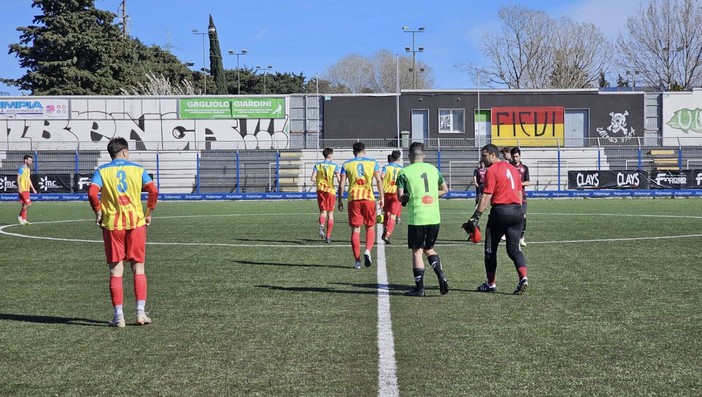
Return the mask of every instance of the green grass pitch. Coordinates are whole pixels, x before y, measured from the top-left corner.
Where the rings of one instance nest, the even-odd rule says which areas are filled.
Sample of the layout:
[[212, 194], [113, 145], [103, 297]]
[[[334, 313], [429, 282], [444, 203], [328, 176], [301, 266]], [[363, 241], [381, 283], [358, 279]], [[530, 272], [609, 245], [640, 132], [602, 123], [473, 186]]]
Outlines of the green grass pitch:
[[[134, 326], [131, 272], [125, 271], [125, 329], [107, 327], [112, 315], [101, 235], [87, 203], [35, 202], [28, 212], [33, 225], [16, 226], [18, 203], [0, 203], [0, 396], [105, 396], [109, 395], [208, 396], [378, 396], [379, 379], [377, 254], [370, 269], [353, 270], [346, 214], [337, 212], [332, 244], [318, 240], [316, 201], [272, 201], [268, 202], [160, 202], [148, 231], [147, 264], [151, 326]], [[442, 200], [442, 224], [437, 247], [451, 287], [450, 294], [440, 297], [435, 276], [427, 270], [427, 298], [404, 297], [403, 293], [413, 285], [405, 222], [398, 226], [391, 245], [385, 246], [397, 387], [401, 396], [458, 396], [499, 395], [522, 396], [702, 396], [702, 288], [702, 202], [698, 199], [587, 199], [583, 200], [530, 200], [526, 252], [531, 286], [526, 296], [511, 296], [518, 277], [501, 244], [498, 259], [498, 293], [482, 294], [473, 290], [485, 280], [481, 245], [470, 245], [460, 227], [472, 210], [473, 200]]]

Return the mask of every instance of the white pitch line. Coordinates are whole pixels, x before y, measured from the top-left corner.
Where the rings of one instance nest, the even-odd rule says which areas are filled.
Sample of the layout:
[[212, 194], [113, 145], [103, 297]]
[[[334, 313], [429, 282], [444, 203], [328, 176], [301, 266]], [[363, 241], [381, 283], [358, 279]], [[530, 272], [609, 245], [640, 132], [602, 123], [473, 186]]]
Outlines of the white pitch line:
[[394, 341], [390, 309], [390, 300], [385, 251], [385, 245], [381, 238], [383, 231], [383, 225], [377, 225], [376, 231], [377, 235], [377, 256], [378, 318], [377, 322], [378, 332], [378, 354], [379, 358], [378, 365], [378, 396], [383, 397], [389, 396], [392, 397], [399, 396], [399, 390], [396, 371], [396, 367]]
[[[185, 242], [147, 242], [148, 245], [206, 247], [236, 247], [253, 248], [257, 247], [268, 248], [326, 248], [330, 245], [284, 244], [249, 244], [227, 243]], [[529, 241], [529, 245], [562, 244], [567, 244], [609, 242], [662, 240], [693, 238], [701, 238], [702, 234], [687, 234], [685, 235], [674, 235], [639, 237], [602, 238], [594, 239], [547, 241]], [[103, 240], [94, 240], [40, 236], [33, 236], [9, 232], [4, 229], [22, 226], [17, 224], [9, 224], [0, 227], [0, 235], [40, 240], [87, 243], [103, 243]], [[213, 214], [211, 215], [194, 215], [160, 216], [156, 219], [174, 219], [196, 217], [203, 217], [246, 216], [255, 214]], [[619, 216], [623, 217], [635, 215], [617, 214], [552, 213], [548, 215], [581, 216]], [[63, 220], [39, 222], [33, 222], [32, 225], [69, 223], [74, 222], [94, 222], [94, 219], [77, 219], [75, 220]], [[671, 218], [702, 218], [701, 216], [672, 215], [636, 215], [640, 217]], [[463, 246], [468, 243], [439, 243], [438, 246]], [[349, 247], [345, 244], [331, 244], [335, 247]], [[547, 214], [534, 213], [533, 215], [547, 215]], [[379, 245], [382, 240], [379, 233]], [[382, 231], [382, 226], [377, 227]], [[302, 214], [313, 214], [311, 213], [298, 213]], [[393, 248], [401, 248], [400, 245]], [[291, 215], [281, 213], [280, 215]], [[385, 247], [383, 243], [383, 254]]]

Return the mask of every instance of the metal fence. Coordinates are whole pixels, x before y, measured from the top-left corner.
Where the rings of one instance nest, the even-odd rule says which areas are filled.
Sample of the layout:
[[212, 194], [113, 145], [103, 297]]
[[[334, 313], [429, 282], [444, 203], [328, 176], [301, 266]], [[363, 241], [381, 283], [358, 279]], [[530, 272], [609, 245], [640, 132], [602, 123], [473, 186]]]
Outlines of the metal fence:
[[[322, 159], [318, 149], [255, 150], [232, 150], [224, 149], [202, 150], [135, 150], [130, 150], [130, 160], [142, 164], [152, 175], [163, 193], [230, 193], [265, 192], [297, 192], [314, 190], [313, 184], [309, 180], [313, 163]], [[595, 170], [669, 170], [702, 169], [702, 146], [685, 146], [604, 145], [575, 148], [542, 148], [522, 147], [522, 160], [530, 169], [530, 190], [567, 190], [568, 171]], [[34, 155], [34, 172], [38, 174], [64, 174], [90, 176], [98, 165], [111, 161], [105, 150], [26, 150], [20, 147], [15, 150], [0, 150], [0, 174], [15, 176], [25, 154]], [[472, 189], [472, 175], [479, 162], [479, 148], [472, 146], [438, 146], [440, 142], [427, 148], [427, 161], [438, 166], [452, 191], [464, 191]], [[380, 142], [366, 140], [367, 156], [376, 159], [381, 167], [386, 163], [387, 155], [396, 148], [387, 141]], [[352, 157], [350, 140], [344, 149], [335, 149], [335, 161], [340, 164]], [[403, 158], [407, 164], [407, 152], [403, 147]]]

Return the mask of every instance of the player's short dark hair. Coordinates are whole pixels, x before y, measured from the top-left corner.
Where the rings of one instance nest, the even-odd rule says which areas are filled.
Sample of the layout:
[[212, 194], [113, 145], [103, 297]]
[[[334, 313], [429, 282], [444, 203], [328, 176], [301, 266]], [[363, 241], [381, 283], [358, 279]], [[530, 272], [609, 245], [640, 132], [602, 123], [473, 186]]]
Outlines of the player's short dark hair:
[[402, 153], [401, 151], [397, 150], [393, 150], [389, 156], [388, 154], [388, 162], [392, 162], [396, 161], [401, 157]]
[[510, 151], [510, 147], [506, 146], [504, 147], [497, 153], [495, 154], [504, 153], [510, 153], [511, 155]]
[[361, 152], [365, 150], [365, 145], [361, 142], [355, 142], [352, 147], [354, 156]]
[[421, 142], [413, 142], [410, 146], [409, 151], [409, 155], [411, 158], [415, 158], [419, 155], [424, 154], [424, 144]]
[[331, 154], [333, 154], [334, 150], [331, 148], [324, 148], [322, 152], [322, 153], [325, 159], [326, 158]]
[[484, 146], [481, 148], [481, 153], [484, 151], [486, 151], [495, 155], [495, 156], [499, 156], [500, 150], [493, 144], [489, 144]]
[[519, 147], [514, 147], [510, 150], [510, 154], [512, 155], [516, 154], [520, 154], [521, 156], [521, 151]]
[[33, 159], [33, 156], [29, 155], [25, 155], [23, 158], [23, 161], [26, 161], [28, 159]]
[[126, 139], [121, 137], [117, 137], [112, 139], [108, 142], [107, 149], [108, 153], [113, 160], [119, 152], [125, 149], [129, 150], [128, 143]]

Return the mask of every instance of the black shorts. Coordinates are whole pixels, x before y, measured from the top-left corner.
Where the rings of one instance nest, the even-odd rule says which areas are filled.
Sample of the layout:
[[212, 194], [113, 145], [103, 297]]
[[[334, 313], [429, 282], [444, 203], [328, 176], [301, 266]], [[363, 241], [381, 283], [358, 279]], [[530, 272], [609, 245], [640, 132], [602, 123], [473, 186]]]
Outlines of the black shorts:
[[408, 248], [413, 249], [417, 249], [421, 248], [425, 249], [429, 249], [433, 248], [437, 239], [440, 227], [440, 224], [436, 224], [432, 225], [408, 225]]

